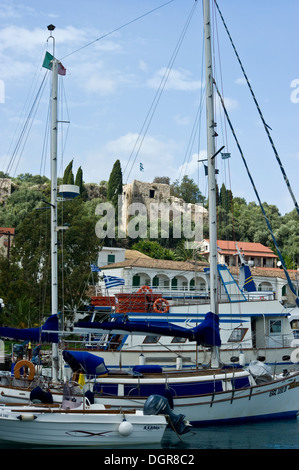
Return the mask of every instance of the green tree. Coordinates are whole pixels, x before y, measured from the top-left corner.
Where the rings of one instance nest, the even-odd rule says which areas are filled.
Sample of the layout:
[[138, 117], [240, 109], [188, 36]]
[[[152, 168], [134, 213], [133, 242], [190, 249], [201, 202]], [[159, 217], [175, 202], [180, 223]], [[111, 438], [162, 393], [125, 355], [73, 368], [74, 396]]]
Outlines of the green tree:
[[181, 240], [178, 244], [174, 251], [175, 255], [175, 258], [179, 261], [194, 261], [195, 259], [203, 261], [206, 261], [204, 257], [201, 254], [201, 250], [200, 248], [194, 249], [188, 248], [184, 240]]
[[167, 176], [160, 176], [159, 178], [159, 176], [154, 178], [153, 183], [159, 183], [170, 185], [170, 178]]
[[156, 259], [175, 260], [175, 255], [173, 251], [169, 249], [164, 248], [156, 241], [145, 240], [141, 240], [136, 243], [132, 245], [132, 249], [139, 251], [151, 257]]
[[63, 184], [69, 184], [73, 185], [74, 183], [73, 166], [73, 159], [67, 166], [64, 172], [63, 179]]
[[194, 180], [190, 178], [186, 175], [184, 175], [180, 184], [178, 179], [171, 186], [171, 194], [176, 197], [181, 198], [187, 203], [192, 203], [194, 204], [199, 202], [203, 203], [205, 199], [202, 195], [197, 185]]
[[114, 207], [117, 208], [118, 206], [118, 196], [122, 194], [122, 183], [123, 185], [122, 172], [120, 162], [121, 161], [117, 160], [116, 161], [113, 166], [108, 182], [107, 197], [108, 201], [111, 201]]
[[81, 166], [80, 166], [77, 171], [75, 181], [75, 185], [77, 185], [78, 186], [80, 190], [80, 194], [82, 193], [83, 189], [83, 172]]
[[286, 214], [282, 217], [281, 222], [274, 232], [277, 242], [281, 250], [284, 260], [288, 269], [297, 269], [299, 265], [299, 227], [298, 214], [295, 208], [292, 212]]
[[18, 189], [13, 192], [10, 197], [8, 197], [0, 213], [0, 226], [5, 227], [12, 227], [17, 229], [22, 221], [27, 215], [31, 211], [38, 207], [40, 207], [44, 204], [42, 200], [47, 193], [36, 189], [34, 189], [26, 184], [25, 184]]

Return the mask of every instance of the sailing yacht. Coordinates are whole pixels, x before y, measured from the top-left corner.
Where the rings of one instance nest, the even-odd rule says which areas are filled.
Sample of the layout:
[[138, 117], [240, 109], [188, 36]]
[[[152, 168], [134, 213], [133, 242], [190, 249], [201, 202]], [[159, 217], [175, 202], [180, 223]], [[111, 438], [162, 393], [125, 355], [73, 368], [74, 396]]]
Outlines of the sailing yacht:
[[[209, 209], [210, 250], [211, 254], [209, 279], [210, 286], [209, 309], [205, 307], [205, 320], [198, 325], [188, 328], [162, 321], [160, 316], [157, 322], [143, 321], [134, 321], [126, 315], [118, 316], [116, 321], [88, 322], [81, 322], [74, 326], [72, 334], [115, 334], [146, 335], [150, 334], [185, 338], [200, 347], [210, 348], [208, 366], [199, 365], [197, 360], [194, 367], [171, 371], [146, 364], [141, 364], [133, 370], [110, 371], [93, 353], [81, 356], [72, 351], [64, 351], [63, 356], [73, 373], [83, 377], [83, 384], [92, 401], [99, 404], [109, 403], [112, 408], [121, 406], [142, 408], [150, 396], [154, 403], [157, 397], [165, 396], [173, 413], [179, 413], [193, 424], [234, 422], [239, 421], [296, 418], [299, 408], [299, 371], [271, 372], [263, 362], [256, 360], [247, 369], [231, 362], [225, 365], [222, 357], [219, 321], [217, 246], [216, 190], [215, 165], [215, 136], [213, 72], [211, 46], [210, 0], [204, 0], [205, 63], [207, 90], [207, 131], [208, 153]], [[58, 383], [56, 388], [48, 386], [53, 401], [60, 401], [62, 396]], [[10, 395], [11, 400], [15, 399], [12, 392], [13, 387], [0, 387], [2, 397]], [[53, 347], [53, 358], [54, 366], [58, 363], [57, 358], [58, 341]], [[55, 333], [59, 336], [66, 334], [58, 329], [43, 330], [44, 333]], [[30, 399], [30, 392], [22, 390], [24, 399]], [[52, 311], [56, 321], [58, 316], [56, 303]], [[52, 376], [57, 381], [57, 369]], [[57, 283], [54, 276], [53, 289]], [[55, 216], [53, 211], [53, 222], [55, 225]]]

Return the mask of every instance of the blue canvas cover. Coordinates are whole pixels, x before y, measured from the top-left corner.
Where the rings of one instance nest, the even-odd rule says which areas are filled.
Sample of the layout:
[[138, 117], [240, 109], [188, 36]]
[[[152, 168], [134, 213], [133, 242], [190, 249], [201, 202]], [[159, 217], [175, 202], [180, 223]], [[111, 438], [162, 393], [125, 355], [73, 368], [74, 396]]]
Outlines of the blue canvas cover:
[[127, 332], [134, 334], [157, 334], [167, 336], [173, 336], [186, 338], [191, 341], [196, 341], [198, 345], [209, 346], [220, 346], [221, 343], [219, 329], [219, 317], [211, 312], [208, 312], [205, 317], [204, 321], [199, 325], [194, 328], [184, 328], [167, 322], [159, 321], [130, 321], [129, 319], [113, 321], [114, 322], [79, 322], [74, 325], [81, 330], [85, 328], [90, 332], [91, 330], [109, 333], [120, 334]]
[[100, 357], [90, 353], [82, 351], [72, 351], [64, 350], [62, 354], [65, 361], [71, 368], [73, 372], [81, 372], [87, 375], [98, 376], [105, 375], [109, 372], [105, 365], [104, 359]]
[[14, 328], [6, 327], [0, 327], [0, 337], [11, 338], [17, 340], [27, 340], [35, 342], [58, 343], [58, 332], [59, 328], [58, 321], [58, 315], [54, 314], [49, 317], [46, 321], [42, 327], [23, 329]]

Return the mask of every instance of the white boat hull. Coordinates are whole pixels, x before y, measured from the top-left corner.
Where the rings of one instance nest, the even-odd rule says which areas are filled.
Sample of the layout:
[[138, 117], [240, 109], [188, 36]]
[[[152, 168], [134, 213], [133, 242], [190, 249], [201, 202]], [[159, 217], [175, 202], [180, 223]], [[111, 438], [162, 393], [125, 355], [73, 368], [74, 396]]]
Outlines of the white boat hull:
[[[295, 418], [299, 410], [299, 374], [298, 373], [266, 384], [253, 386], [236, 390], [230, 390], [218, 393], [193, 396], [189, 395], [178, 397], [173, 395], [173, 411], [177, 414], [181, 414], [185, 415], [187, 420], [193, 425], [228, 423], [261, 420], [268, 420], [290, 418]], [[137, 396], [133, 397], [114, 396], [114, 397], [102, 396], [98, 398], [103, 404], [109, 404], [113, 407], [142, 408], [146, 398]], [[168, 386], [171, 390], [171, 381]]]
[[[145, 386], [150, 386], [152, 394], [163, 394], [163, 389], [172, 391], [181, 389], [183, 393], [178, 397], [178, 393], [172, 393], [173, 405], [173, 411], [177, 414], [182, 414], [194, 425], [241, 422], [248, 420], [264, 420], [290, 418], [296, 418], [299, 408], [299, 372], [292, 373], [285, 377], [279, 376], [270, 382], [257, 385], [252, 385], [242, 388], [234, 388], [233, 384], [237, 377], [243, 381], [246, 377], [246, 371], [242, 372], [228, 372], [218, 375], [217, 380], [221, 382], [222, 391], [211, 393], [191, 394], [192, 387], [201, 387], [200, 383], [211, 382], [212, 377], [199, 376], [195, 373], [193, 377], [184, 377], [184, 373], [163, 376], [159, 378], [159, 374], [152, 374], [141, 378], [129, 376], [119, 377], [104, 377], [99, 380], [100, 388], [104, 385], [117, 386], [118, 393], [110, 394], [101, 393], [95, 394], [95, 403], [99, 404], [108, 405], [113, 409], [138, 409], [142, 410], [148, 395], [139, 395], [136, 391], [141, 383]], [[10, 389], [12, 388], [2, 389], [3, 394], [2, 399], [9, 403], [16, 403], [19, 399], [24, 403], [28, 403], [30, 392]], [[53, 392], [53, 399], [55, 403], [62, 403], [62, 393]], [[94, 382], [85, 385], [86, 389], [92, 389]], [[125, 395], [124, 389], [133, 391]]]
[[[64, 411], [41, 409], [37, 407], [6, 407], [0, 408], [0, 439], [4, 441], [27, 444], [54, 446], [89, 446], [123, 446], [161, 443], [167, 423], [165, 416], [144, 416], [141, 411], [133, 414], [123, 413], [101, 413], [86, 411]], [[127, 423], [123, 424], [125, 419]]]

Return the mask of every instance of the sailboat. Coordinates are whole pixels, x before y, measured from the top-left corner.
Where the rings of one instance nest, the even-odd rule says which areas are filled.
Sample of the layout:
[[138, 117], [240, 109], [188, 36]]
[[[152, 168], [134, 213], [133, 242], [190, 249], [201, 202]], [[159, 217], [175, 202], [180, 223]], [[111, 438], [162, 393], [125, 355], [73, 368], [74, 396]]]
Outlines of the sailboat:
[[[160, 321], [153, 325], [149, 322], [134, 322], [125, 316], [117, 321], [85, 324], [81, 322], [77, 326], [77, 333], [96, 334], [117, 334], [128, 332], [132, 335], [156, 333], [167, 336], [179, 336], [197, 344], [210, 347], [210, 367], [198, 367], [175, 371], [164, 370], [145, 365], [130, 371], [111, 371], [103, 369], [103, 364], [99, 363], [92, 370], [88, 366], [91, 357], [78, 357], [74, 352], [65, 351], [64, 358], [74, 372], [84, 376], [85, 385], [96, 403], [109, 403], [113, 408], [121, 406], [142, 408], [150, 397], [153, 404], [158, 397], [164, 396], [175, 413], [181, 413], [187, 420], [196, 425], [267, 419], [296, 418], [299, 408], [299, 372], [293, 371], [277, 374], [273, 373], [259, 360], [245, 369], [235, 364], [224, 365], [221, 359], [219, 323], [217, 245], [216, 190], [215, 167], [214, 117], [213, 108], [213, 74], [211, 52], [210, 0], [204, 0], [204, 18], [207, 92], [207, 123], [208, 145], [210, 232], [211, 255], [210, 268], [210, 309], [206, 313], [205, 324], [190, 328], [184, 328], [170, 323], [164, 324]], [[61, 393], [53, 390], [52, 397], [61, 400]], [[91, 355], [94, 362], [95, 355]], [[57, 353], [54, 347], [53, 354]]]
[[[287, 417], [296, 417], [299, 409], [299, 372], [291, 372], [274, 377], [259, 361], [247, 370], [222, 365], [219, 352], [219, 328], [217, 246], [216, 186], [215, 169], [215, 135], [213, 75], [211, 43], [210, 0], [203, 0], [205, 48], [207, 126], [209, 200], [210, 260], [210, 309], [209, 316], [215, 327], [214, 334], [210, 335], [211, 357], [210, 368], [190, 371], [186, 370], [175, 372], [152, 371], [145, 366], [136, 371], [137, 377], [122, 377], [122, 373], [94, 379], [101, 398], [113, 399], [143, 403], [142, 394], [150, 389], [152, 393], [162, 388], [170, 394], [174, 411], [185, 410], [187, 419], [194, 424], [234, 422], [258, 419], [269, 419]], [[124, 319], [123, 321], [89, 325], [87, 332], [105, 330], [117, 332], [126, 331], [133, 332], [137, 325], [132, 325], [132, 321]], [[177, 331], [168, 325], [164, 330], [165, 334], [173, 336]], [[147, 332], [152, 328], [145, 323], [139, 327], [138, 334], [143, 330]], [[153, 332], [162, 331], [161, 322], [153, 327]], [[198, 331], [193, 328], [194, 340]], [[202, 341], [201, 334], [198, 342]]]
[[[149, 407], [145, 404], [142, 410], [126, 411], [122, 408], [111, 410], [103, 404], [90, 403], [86, 397], [74, 397], [69, 390], [69, 384], [67, 380], [63, 385], [62, 402], [54, 405], [51, 394], [47, 394], [47, 403], [44, 407], [38, 399], [39, 404], [33, 403], [25, 405], [11, 405], [5, 404], [0, 406], [0, 439], [8, 442], [43, 445], [98, 446], [113, 445], [117, 446], [139, 444], [160, 443], [168, 424], [166, 413], [176, 419], [177, 417], [163, 401], [163, 397], [159, 397], [158, 407]], [[23, 336], [27, 334], [36, 338], [50, 340], [52, 344], [52, 354], [53, 368], [52, 381], [58, 385], [60, 390], [62, 386], [58, 382], [58, 335], [59, 331], [58, 316], [57, 273], [57, 124], [57, 90], [59, 69], [65, 70], [59, 61], [53, 56], [46, 53], [47, 66], [52, 70], [52, 89], [51, 100], [52, 104], [51, 123], [51, 253], [52, 293], [52, 314], [44, 326], [44, 331], [40, 327], [18, 332]], [[15, 379], [21, 379], [21, 370], [25, 379], [31, 383], [34, 377], [35, 371], [33, 364], [29, 361], [21, 360], [15, 365]], [[185, 416], [180, 416], [178, 431], [182, 433], [186, 431], [189, 425], [185, 420]], [[6, 390], [17, 389], [21, 396], [28, 400], [28, 387], [26, 395], [23, 381], [23, 387], [7, 387]], [[51, 24], [48, 28], [51, 32], [50, 38], [56, 43], [51, 33], [55, 28]], [[64, 191], [72, 192], [74, 188], [68, 187]]]

